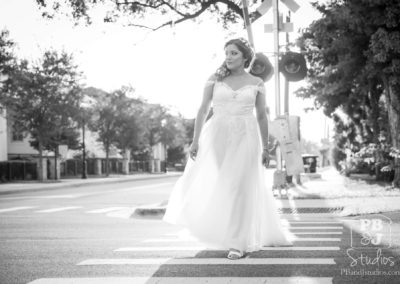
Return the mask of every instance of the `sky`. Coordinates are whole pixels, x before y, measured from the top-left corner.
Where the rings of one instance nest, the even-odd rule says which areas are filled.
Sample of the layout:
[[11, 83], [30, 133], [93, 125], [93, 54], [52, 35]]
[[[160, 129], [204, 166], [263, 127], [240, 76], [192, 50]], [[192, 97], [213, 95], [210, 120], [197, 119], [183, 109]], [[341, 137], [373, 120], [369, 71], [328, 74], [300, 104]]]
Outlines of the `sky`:
[[[120, 24], [105, 24], [94, 14], [93, 24], [89, 26], [75, 26], [65, 18], [47, 21], [42, 18], [34, 0], [0, 0], [0, 28], [7, 28], [10, 32], [10, 36], [18, 45], [16, 51], [19, 57], [35, 61], [49, 48], [66, 51], [74, 54], [75, 61], [85, 76], [84, 82], [86, 86], [91, 86], [110, 91], [117, 89], [124, 85], [129, 85], [136, 89], [136, 94], [152, 103], [159, 103], [167, 106], [187, 118], [194, 118], [201, 102], [203, 86], [206, 80], [224, 60], [224, 43], [230, 38], [240, 36], [247, 37], [246, 31], [238, 25], [226, 30], [211, 15], [205, 15], [195, 22], [188, 22], [149, 33], [145, 30], [132, 27], [125, 27]], [[321, 111], [304, 112], [304, 108], [313, 106], [312, 101], [297, 98], [291, 93], [300, 87], [305, 85], [304, 81], [289, 84], [289, 114], [301, 116], [301, 131], [304, 138], [318, 143], [326, 132], [325, 124], [331, 125], [330, 121], [326, 121]], [[272, 9], [252, 25], [256, 51], [265, 53], [273, 63], [273, 34], [264, 33], [264, 24], [272, 24]], [[306, 0], [296, 0], [302, 7], [295, 13], [291, 13], [295, 31], [305, 27], [320, 16]], [[271, 117], [275, 118], [275, 98], [274, 77], [266, 83], [267, 95], [267, 103], [271, 110]], [[290, 40], [294, 41], [298, 34], [290, 32]], [[286, 14], [287, 8], [280, 3], [280, 10]], [[281, 33], [280, 44], [284, 44], [285, 34]], [[283, 108], [283, 98], [280, 104]]]

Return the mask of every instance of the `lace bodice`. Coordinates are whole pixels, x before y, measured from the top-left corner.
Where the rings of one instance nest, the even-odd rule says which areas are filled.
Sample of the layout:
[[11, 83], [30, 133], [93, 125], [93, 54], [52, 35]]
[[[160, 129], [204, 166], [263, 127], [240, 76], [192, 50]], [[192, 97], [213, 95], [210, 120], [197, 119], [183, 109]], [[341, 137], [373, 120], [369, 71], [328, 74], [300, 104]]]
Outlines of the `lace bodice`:
[[253, 115], [253, 109], [254, 111], [256, 97], [259, 92], [265, 92], [264, 84], [260, 83], [259, 85], [252, 85], [248, 84], [236, 90], [232, 89], [227, 83], [216, 81], [218, 82], [214, 82], [213, 95], [212, 101], [214, 114], [231, 115]]

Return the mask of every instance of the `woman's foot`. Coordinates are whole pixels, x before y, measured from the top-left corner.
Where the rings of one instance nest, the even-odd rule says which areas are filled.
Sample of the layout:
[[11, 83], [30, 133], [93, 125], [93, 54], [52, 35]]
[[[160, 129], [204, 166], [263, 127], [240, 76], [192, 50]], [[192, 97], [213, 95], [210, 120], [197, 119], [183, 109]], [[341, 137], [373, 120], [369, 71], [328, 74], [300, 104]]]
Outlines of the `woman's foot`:
[[236, 260], [241, 258], [245, 255], [244, 254], [242, 251], [235, 249], [230, 249], [228, 254], [227, 257], [228, 259], [232, 260]]

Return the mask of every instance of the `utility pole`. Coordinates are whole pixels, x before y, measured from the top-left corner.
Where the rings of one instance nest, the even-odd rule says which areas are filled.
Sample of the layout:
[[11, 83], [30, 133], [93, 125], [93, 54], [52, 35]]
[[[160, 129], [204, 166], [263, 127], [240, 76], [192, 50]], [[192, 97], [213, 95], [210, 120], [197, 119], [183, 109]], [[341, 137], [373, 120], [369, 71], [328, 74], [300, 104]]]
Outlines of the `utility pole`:
[[[284, 113], [285, 115], [289, 115], [289, 82], [285, 76], [284, 85]], [[286, 51], [289, 51], [289, 32], [286, 32]], [[289, 9], [286, 19], [286, 23], [290, 23], [291, 17], [291, 13]]]
[[[280, 84], [279, 61], [279, 11], [278, 0], [272, 0], [273, 16], [273, 27], [272, 27], [274, 39], [274, 67], [275, 89], [275, 111], [276, 117], [280, 116], [280, 107], [281, 109], [280, 102]], [[276, 148], [276, 154], [277, 170], [282, 170], [282, 156], [279, 144]]]

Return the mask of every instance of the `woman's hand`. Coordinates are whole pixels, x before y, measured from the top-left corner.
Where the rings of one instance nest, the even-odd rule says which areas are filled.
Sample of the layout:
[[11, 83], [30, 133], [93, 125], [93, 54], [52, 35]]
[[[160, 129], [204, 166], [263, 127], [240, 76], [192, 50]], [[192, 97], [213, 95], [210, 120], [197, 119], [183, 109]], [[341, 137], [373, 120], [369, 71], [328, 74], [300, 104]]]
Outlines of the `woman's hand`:
[[198, 143], [193, 142], [190, 147], [189, 154], [191, 159], [194, 160], [196, 159], [197, 154], [199, 146]]
[[262, 153], [262, 163], [266, 168], [268, 167], [270, 162], [270, 158], [268, 149], [264, 149]]

